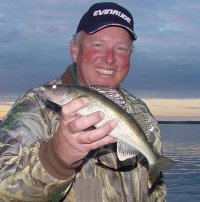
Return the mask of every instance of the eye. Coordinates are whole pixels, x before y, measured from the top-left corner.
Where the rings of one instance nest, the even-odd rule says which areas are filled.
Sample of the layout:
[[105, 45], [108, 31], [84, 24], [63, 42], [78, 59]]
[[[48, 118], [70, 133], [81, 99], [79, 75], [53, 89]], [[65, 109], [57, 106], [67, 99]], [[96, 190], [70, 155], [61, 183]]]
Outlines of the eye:
[[117, 46], [117, 48], [116, 48], [118, 52], [123, 53], [127, 53], [131, 50], [127, 47], [123, 46]]
[[94, 47], [101, 48], [103, 47], [103, 43], [97, 42], [93, 44]]
[[120, 51], [127, 51], [127, 48], [123, 47], [118, 47], [116, 48]]
[[105, 45], [102, 41], [98, 41], [97, 40], [89, 42], [89, 45], [92, 47], [90, 48], [98, 49], [96, 50], [101, 49], [105, 47]]
[[57, 85], [53, 84], [55, 85], [52, 85], [52, 89], [57, 89]]
[[116, 45], [116, 50], [120, 53], [122, 53], [127, 54], [131, 52], [131, 47], [127, 45], [118, 45], [117, 47]]

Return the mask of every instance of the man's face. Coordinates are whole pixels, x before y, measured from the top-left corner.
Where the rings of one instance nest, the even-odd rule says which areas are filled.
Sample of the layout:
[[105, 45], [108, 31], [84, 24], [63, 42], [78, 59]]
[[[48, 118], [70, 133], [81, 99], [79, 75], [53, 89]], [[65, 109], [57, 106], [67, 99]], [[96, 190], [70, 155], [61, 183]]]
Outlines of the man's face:
[[80, 85], [94, 85], [105, 86], [116, 87], [123, 81], [127, 74], [129, 70], [130, 66], [130, 59], [132, 47], [132, 41], [130, 36], [128, 32], [124, 29], [120, 27], [112, 26], [103, 29], [91, 35], [83, 33], [79, 44], [73, 42], [71, 46], [72, 58], [77, 66], [77, 75]]

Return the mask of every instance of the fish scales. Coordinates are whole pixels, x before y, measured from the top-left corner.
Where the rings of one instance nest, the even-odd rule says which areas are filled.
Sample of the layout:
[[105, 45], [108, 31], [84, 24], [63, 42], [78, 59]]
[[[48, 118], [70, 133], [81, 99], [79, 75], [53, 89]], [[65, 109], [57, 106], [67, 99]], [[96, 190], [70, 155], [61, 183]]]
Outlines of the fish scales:
[[[125, 142], [131, 146], [133, 146], [132, 142], [135, 142], [135, 144], [139, 144], [136, 137], [143, 139], [144, 143], [141, 142], [138, 149], [140, 152], [141, 145], [145, 143], [149, 144], [145, 135], [143, 131], [137, 123], [130, 114], [129, 114], [108, 98], [94, 90], [85, 87], [79, 86], [63, 85], [51, 86], [45, 86], [50, 87], [51, 91], [49, 91], [48, 95], [46, 94], [47, 99], [60, 105], [63, 105], [72, 100], [76, 98], [84, 96], [88, 98], [90, 102], [88, 106], [78, 112], [83, 115], [87, 115], [94, 112], [99, 111], [103, 111], [105, 115], [104, 119], [96, 126], [98, 127], [102, 125], [106, 122], [113, 119], [117, 121], [119, 125], [109, 134], [112, 136], [124, 142]], [[60, 98], [60, 92], [63, 97], [62, 99], [58, 99]], [[134, 131], [135, 136], [132, 135]], [[57, 94], [59, 90], [59, 96]], [[118, 135], [122, 133], [124, 135]]]

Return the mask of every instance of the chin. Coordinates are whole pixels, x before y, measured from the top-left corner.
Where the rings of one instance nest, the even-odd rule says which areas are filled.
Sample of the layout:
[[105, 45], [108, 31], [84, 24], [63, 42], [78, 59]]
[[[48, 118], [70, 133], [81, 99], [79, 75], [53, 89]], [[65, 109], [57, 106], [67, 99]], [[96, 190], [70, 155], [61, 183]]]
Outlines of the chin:
[[95, 85], [107, 87], [116, 88], [116, 85], [105, 83], [100, 83], [102, 84], [97, 84]]
[[120, 85], [114, 83], [107, 80], [100, 80], [99, 82], [97, 78], [97, 81], [92, 82], [93, 84], [91, 85], [103, 86], [108, 87], [115, 88]]

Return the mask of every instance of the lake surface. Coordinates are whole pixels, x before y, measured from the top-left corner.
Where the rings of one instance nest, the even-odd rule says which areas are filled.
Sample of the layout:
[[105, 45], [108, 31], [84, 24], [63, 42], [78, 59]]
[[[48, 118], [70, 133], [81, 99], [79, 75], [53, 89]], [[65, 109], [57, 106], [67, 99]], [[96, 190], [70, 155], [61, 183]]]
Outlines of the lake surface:
[[200, 124], [160, 124], [161, 134], [163, 145], [164, 154], [169, 157], [177, 161], [177, 166], [173, 169], [166, 173], [165, 174], [165, 181], [167, 185], [168, 193], [167, 202], [200, 202]]

